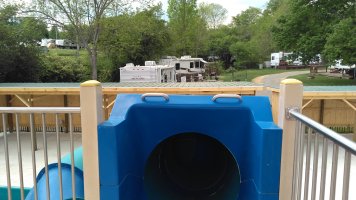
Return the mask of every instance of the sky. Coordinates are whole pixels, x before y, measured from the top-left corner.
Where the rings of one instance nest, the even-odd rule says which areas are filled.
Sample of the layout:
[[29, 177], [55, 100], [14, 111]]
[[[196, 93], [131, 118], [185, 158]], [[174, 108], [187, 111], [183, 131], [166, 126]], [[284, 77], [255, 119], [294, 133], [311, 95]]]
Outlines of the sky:
[[[203, 2], [208, 3], [214, 3], [219, 4], [228, 10], [228, 17], [224, 24], [226, 24], [230, 23], [233, 16], [235, 16], [250, 7], [250, 6], [259, 8], [263, 9], [267, 6], [266, 5], [269, 0], [197, 0], [198, 4], [198, 5]], [[163, 6], [163, 8], [166, 12], [168, 5], [168, 0], [156, 0], [156, 2], [162, 2]]]

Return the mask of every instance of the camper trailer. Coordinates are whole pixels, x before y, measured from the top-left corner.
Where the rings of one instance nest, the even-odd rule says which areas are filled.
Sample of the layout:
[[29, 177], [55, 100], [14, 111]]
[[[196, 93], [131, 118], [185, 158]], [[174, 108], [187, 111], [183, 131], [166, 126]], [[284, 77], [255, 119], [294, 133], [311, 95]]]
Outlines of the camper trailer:
[[67, 48], [74, 49], [78, 46], [76, 44], [69, 40], [65, 39], [59, 39], [55, 40], [56, 47], [59, 48]]
[[287, 65], [294, 65], [301, 66], [303, 64], [300, 56], [297, 58], [293, 60], [289, 57], [294, 53], [279, 52], [277, 53], [271, 53], [271, 60], [270, 62], [272, 67], [277, 68], [278, 66]]
[[43, 47], [55, 46], [55, 39], [42, 39], [41, 42], [40, 46]]
[[178, 75], [180, 73], [194, 72], [199, 74], [203, 74], [205, 71], [205, 66], [207, 63], [206, 61], [201, 58], [193, 58], [190, 56], [183, 56], [175, 62], [175, 67]]
[[354, 68], [355, 68], [355, 64], [353, 65], [345, 65], [343, 64], [343, 60], [341, 59], [337, 60], [335, 60], [335, 64], [331, 65], [330, 68], [331, 69], [344, 70], [348, 70]]
[[156, 61], [146, 61], [144, 66], [138, 66], [140, 65], [135, 66], [133, 63], [129, 63], [124, 67], [120, 68], [120, 82], [154, 82], [158, 83], [169, 82], [175, 82], [175, 71], [174, 66], [164, 65], [156, 65]]
[[159, 63], [162, 64], [167, 64], [175, 68], [177, 80], [179, 82], [185, 82], [202, 81], [203, 79], [203, 73], [205, 72], [205, 68], [208, 62], [201, 58], [193, 58], [190, 56], [182, 56], [181, 58], [177, 58], [173, 56], [168, 56], [162, 59], [161, 59]]

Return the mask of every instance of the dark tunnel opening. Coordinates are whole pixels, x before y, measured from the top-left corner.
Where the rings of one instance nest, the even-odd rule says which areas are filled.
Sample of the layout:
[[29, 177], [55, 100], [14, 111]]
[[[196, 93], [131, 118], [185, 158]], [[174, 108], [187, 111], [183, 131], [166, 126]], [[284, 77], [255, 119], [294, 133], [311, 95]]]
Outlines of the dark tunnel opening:
[[240, 185], [240, 175], [238, 165], [235, 159], [229, 150], [224, 145], [214, 138], [198, 133], [183, 133], [171, 137], [161, 142], [153, 151], [147, 161], [145, 166], [144, 183], [148, 200], [231, 200], [236, 200], [238, 196]]

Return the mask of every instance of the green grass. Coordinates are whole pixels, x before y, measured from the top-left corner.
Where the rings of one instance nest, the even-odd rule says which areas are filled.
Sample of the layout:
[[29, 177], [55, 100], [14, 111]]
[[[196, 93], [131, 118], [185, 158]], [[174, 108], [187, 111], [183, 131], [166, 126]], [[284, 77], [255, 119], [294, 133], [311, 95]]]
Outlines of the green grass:
[[249, 69], [247, 70], [237, 70], [233, 73], [229, 72], [224, 72], [219, 76], [219, 80], [224, 81], [250, 81], [256, 77], [271, 74], [276, 74], [278, 73], [289, 72], [293, 70], [289, 70], [271, 69]]
[[299, 80], [303, 82], [303, 85], [308, 86], [339, 86], [356, 85], [356, 80], [350, 79], [343, 79], [335, 77], [330, 77], [322, 75], [315, 75], [315, 78], [308, 78], [309, 74], [302, 74], [304, 75], [300, 75], [289, 77], [290, 78], [294, 78]]
[[89, 58], [87, 50], [83, 49], [82, 48], [79, 52], [79, 58], [77, 58], [77, 50], [75, 49], [61, 49], [55, 48], [53, 49], [49, 49], [48, 51], [48, 55], [51, 56], [56, 57], [60, 57], [64, 59], [73, 60], [79, 59], [79, 61], [85, 65], [89, 66], [90, 65], [89, 60]]
[[[68, 57], [75, 56], [76, 56], [77, 51], [75, 50], [77, 49], [61, 49], [55, 48], [53, 49], [49, 49], [48, 53], [50, 54], [48, 55], [64, 56]], [[88, 54], [87, 50], [83, 49], [82, 48], [79, 52], [79, 54], [82, 58], [82, 56], [87, 56]]]

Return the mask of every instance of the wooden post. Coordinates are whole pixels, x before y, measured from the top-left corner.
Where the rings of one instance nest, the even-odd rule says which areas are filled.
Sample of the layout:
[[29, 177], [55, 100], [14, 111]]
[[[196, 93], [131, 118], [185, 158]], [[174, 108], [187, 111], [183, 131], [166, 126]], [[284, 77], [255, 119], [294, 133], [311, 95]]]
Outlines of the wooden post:
[[[354, 123], [354, 134], [352, 138], [354, 141], [355, 143], [356, 141], [356, 120], [355, 119]], [[356, 112], [355, 110], [354, 115], [355, 117], [353, 118], [356, 119]]]
[[[32, 113], [29, 115], [32, 115], [33, 121], [32, 119], [32, 123], [33, 124], [29, 125], [33, 127], [33, 133], [31, 130], [31, 134], [33, 134], [34, 141], [33, 145], [33, 149], [36, 151], [38, 150], [37, 139], [36, 123], [36, 119], [35, 118], [36, 114]], [[29, 104], [27, 105], [24, 103], [27, 101], [22, 101], [25, 105], [29, 107], [33, 107], [34, 106], [33, 95], [30, 95], [28, 100], [29, 102]], [[20, 96], [17, 97], [21, 100]]]
[[[69, 114], [64, 114], [64, 119], [65, 133], [69, 133]], [[68, 107], [68, 100], [67, 95], [63, 95], [64, 107]]]
[[325, 101], [323, 98], [321, 101], [320, 99], [320, 103], [319, 118], [319, 122], [320, 124], [324, 124], [324, 109]]
[[103, 117], [102, 100], [102, 90], [101, 83], [95, 80], [91, 80], [85, 82], [80, 85], [80, 99], [81, 115], [82, 135], [83, 157], [84, 181], [85, 179], [84, 187], [85, 199], [92, 199], [99, 200], [100, 198], [99, 166], [98, 159], [98, 138], [97, 125], [103, 122], [104, 116]]
[[[7, 116], [7, 120], [8, 128], [10, 133], [13, 132], [14, 123], [13, 122], [13, 114], [9, 113]], [[10, 100], [11, 102], [11, 95], [6, 95], [6, 99], [5, 97], [6, 103], [6, 107], [12, 107]]]
[[280, 188], [279, 199], [283, 200], [287, 200], [292, 199], [292, 189], [293, 173], [293, 169], [296, 163], [294, 163], [295, 132], [296, 121], [292, 119], [286, 119], [286, 113], [288, 108], [297, 108], [301, 109], [302, 105], [303, 95], [303, 87], [302, 83], [298, 80], [294, 79], [286, 79], [281, 82], [280, 86], [279, 107], [278, 124], [283, 130], [282, 153], [281, 161], [280, 180]]
[[108, 95], [104, 95], [103, 99], [103, 103], [104, 107], [103, 106], [104, 112], [104, 118], [105, 120], [108, 119], [109, 114], [108, 101]]

